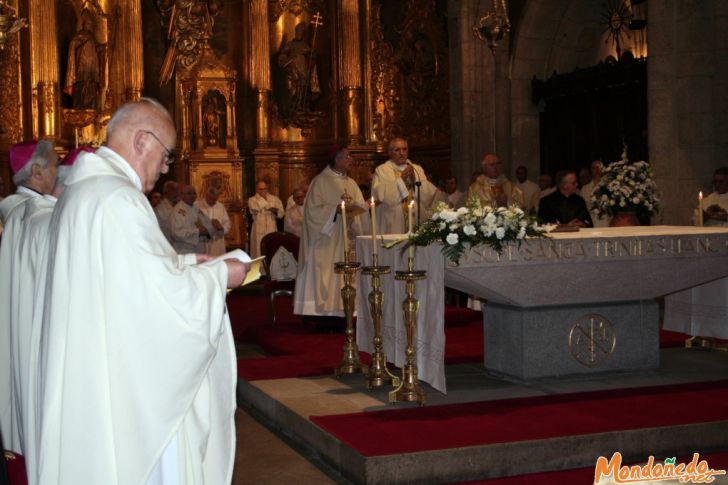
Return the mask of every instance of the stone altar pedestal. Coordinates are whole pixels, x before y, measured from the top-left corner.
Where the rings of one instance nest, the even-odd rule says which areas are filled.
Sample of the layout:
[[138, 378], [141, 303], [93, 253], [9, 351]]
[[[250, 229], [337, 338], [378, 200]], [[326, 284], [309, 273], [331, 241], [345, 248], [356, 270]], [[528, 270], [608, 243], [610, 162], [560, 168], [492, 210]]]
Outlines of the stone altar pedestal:
[[500, 255], [485, 247], [476, 247], [465, 253], [458, 266], [448, 263], [445, 272], [445, 285], [484, 298], [485, 367], [494, 373], [516, 379], [525, 380], [576, 374], [654, 369], [659, 365], [659, 316], [654, 298], [728, 276], [728, 229], [662, 226], [587, 229], [574, 233], [553, 233], [551, 238], [524, 241], [521, 246], [511, 245]]

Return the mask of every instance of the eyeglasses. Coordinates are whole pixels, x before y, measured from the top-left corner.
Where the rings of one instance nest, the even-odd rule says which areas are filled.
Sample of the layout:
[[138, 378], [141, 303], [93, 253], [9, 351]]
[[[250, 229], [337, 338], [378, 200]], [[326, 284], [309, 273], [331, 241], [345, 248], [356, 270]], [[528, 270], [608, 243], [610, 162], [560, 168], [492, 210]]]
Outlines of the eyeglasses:
[[146, 130], [142, 130], [142, 132], [149, 134], [162, 146], [165, 151], [165, 155], [163, 160], [166, 165], [172, 164], [175, 160], [175, 156], [171, 150], [164, 145], [161, 141], [153, 132]]

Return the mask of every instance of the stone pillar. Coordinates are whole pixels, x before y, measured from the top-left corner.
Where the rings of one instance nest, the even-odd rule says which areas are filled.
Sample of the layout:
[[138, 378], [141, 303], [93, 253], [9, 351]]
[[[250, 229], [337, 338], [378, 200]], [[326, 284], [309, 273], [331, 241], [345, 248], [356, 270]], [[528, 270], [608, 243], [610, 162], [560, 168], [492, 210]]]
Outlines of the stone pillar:
[[[467, 190], [472, 172], [481, 169], [481, 159], [486, 152], [498, 150], [497, 122], [495, 104], [496, 92], [496, 60], [486, 44], [475, 37], [472, 30], [478, 10], [478, 0], [464, 0], [459, 2], [448, 2], [449, 42], [450, 50], [451, 152], [453, 173], [458, 179], [460, 189]], [[507, 49], [507, 39], [501, 44], [500, 49]], [[504, 160], [508, 162], [509, 156], [504, 156]]]
[[701, 2], [686, 2], [675, 0], [664, 0], [659, 7], [649, 9], [648, 106], [648, 125], [649, 157], [662, 198], [662, 209], [655, 219], [660, 224], [691, 224], [691, 216], [697, 204], [697, 194], [700, 189], [705, 195], [713, 190], [710, 184], [714, 169], [728, 164], [728, 99], [728, 45], [725, 41], [725, 34], [728, 30], [728, 4], [720, 0], [708, 0]]
[[50, 138], [57, 139], [60, 135], [59, 130], [60, 126], [59, 103], [60, 94], [59, 89], [59, 59], [57, 42], [56, 19], [56, 8], [48, 8], [47, 2], [40, 0], [29, 0], [28, 8], [29, 51], [33, 53], [30, 57], [30, 83], [32, 87], [33, 97], [31, 110], [32, 130], [32, 138]]
[[358, 0], [338, 0], [339, 13], [338, 34], [339, 55], [341, 70], [339, 74], [339, 92], [344, 110], [345, 136], [349, 142], [356, 145], [362, 138], [361, 128], [362, 106], [361, 67]]

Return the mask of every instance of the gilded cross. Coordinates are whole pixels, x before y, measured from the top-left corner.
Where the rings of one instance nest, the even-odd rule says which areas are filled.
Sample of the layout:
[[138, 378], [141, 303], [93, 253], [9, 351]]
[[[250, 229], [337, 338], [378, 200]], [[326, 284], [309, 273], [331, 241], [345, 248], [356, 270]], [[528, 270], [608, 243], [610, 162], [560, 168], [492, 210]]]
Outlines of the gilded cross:
[[323, 25], [322, 19], [323, 19], [319, 12], [316, 12], [316, 13], [311, 21], [311, 24], [315, 26], [315, 28], [319, 27]]

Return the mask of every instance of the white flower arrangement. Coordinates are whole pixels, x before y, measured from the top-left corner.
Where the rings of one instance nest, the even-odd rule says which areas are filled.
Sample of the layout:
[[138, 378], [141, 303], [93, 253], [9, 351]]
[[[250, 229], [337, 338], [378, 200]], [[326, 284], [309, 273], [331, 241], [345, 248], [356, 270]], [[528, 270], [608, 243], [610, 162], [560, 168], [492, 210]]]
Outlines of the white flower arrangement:
[[659, 210], [659, 199], [656, 185], [652, 178], [652, 169], [646, 161], [640, 161], [632, 163], [627, 159], [626, 146], [623, 151], [621, 160], [612, 163], [604, 169], [600, 180], [595, 187], [590, 201], [591, 207], [601, 216], [605, 215], [612, 216], [619, 212], [633, 212], [642, 217], [648, 217]]
[[482, 207], [478, 197], [470, 198], [465, 207], [454, 210], [441, 202], [435, 208], [432, 217], [421, 224], [412, 235], [405, 239], [390, 243], [385, 247], [391, 247], [402, 242], [406, 242], [405, 248], [411, 245], [424, 246], [437, 242], [443, 243], [443, 253], [453, 262], [457, 264], [466, 249], [479, 244], [485, 244], [499, 253], [511, 242], [519, 242], [528, 237], [546, 237], [547, 227], [539, 225], [535, 218], [526, 215], [520, 208], [513, 206], [508, 208], [502, 207], [493, 209], [489, 206]]

